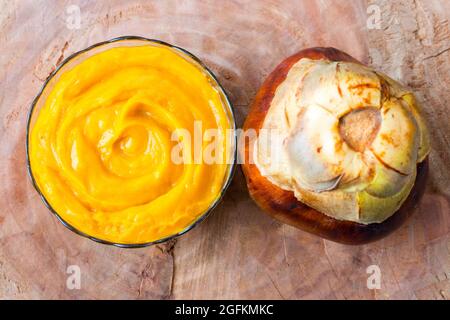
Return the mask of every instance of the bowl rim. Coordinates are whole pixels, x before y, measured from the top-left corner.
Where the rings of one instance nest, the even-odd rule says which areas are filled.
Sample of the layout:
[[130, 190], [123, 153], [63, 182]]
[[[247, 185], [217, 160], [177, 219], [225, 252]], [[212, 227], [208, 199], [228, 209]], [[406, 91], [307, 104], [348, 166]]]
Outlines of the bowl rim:
[[[38, 193], [41, 200], [49, 210], [66, 228], [80, 236], [87, 238], [95, 242], [121, 248], [141, 248], [158, 244], [163, 243], [181, 236], [194, 228], [207, 218], [222, 200], [233, 179], [236, 170], [237, 148], [237, 142], [236, 124], [234, 108], [229, 98], [227, 93], [215, 75], [200, 59], [190, 52], [183, 48], [158, 39], [148, 38], [140, 36], [135, 36], [130, 35], [126, 36], [121, 36], [93, 44], [84, 49], [73, 53], [64, 59], [48, 76], [42, 85], [38, 93], [33, 100], [30, 107], [27, 118], [26, 133], [26, 159], [27, 173], [31, 181], [33, 186]], [[35, 179], [31, 168], [29, 152], [29, 136], [31, 128], [31, 119], [36, 105], [51, 79], [56, 75], [61, 68], [74, 58], [86, 52], [98, 47], [125, 40], [136, 40], [155, 44], [177, 50], [186, 55], [199, 65], [205, 73], [214, 80], [218, 88], [225, 99], [225, 104], [228, 109], [233, 132], [234, 150], [231, 155], [232, 159], [227, 170], [227, 175], [219, 195], [204, 212], [200, 215], [188, 226], [179, 232], [175, 234], [153, 241], [140, 243], [124, 243], [114, 242], [98, 238], [79, 230], [63, 219], [49, 203], [38, 186]]]

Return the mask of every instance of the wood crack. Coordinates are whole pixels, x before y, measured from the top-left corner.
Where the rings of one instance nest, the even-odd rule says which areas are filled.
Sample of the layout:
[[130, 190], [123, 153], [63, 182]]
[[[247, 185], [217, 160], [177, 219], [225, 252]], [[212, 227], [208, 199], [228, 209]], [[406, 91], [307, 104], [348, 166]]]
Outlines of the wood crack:
[[433, 55], [423, 58], [422, 61], [424, 61], [430, 59], [435, 58], [449, 51], [450, 51], [450, 47], [447, 48]]

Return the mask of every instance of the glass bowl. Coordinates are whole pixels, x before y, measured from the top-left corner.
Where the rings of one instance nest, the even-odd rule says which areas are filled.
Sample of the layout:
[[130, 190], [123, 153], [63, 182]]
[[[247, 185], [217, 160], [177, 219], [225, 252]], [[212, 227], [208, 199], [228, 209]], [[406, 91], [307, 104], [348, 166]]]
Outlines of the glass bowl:
[[[233, 177], [235, 171], [237, 151], [236, 124], [232, 105], [225, 91], [215, 76], [202, 61], [191, 53], [184, 49], [159, 40], [151, 39], [135, 36], [123, 36], [95, 44], [68, 57], [60, 64], [56, 68], [47, 78], [39, 92], [33, 101], [28, 116], [26, 134], [26, 156], [28, 173], [34, 187], [47, 207], [65, 227], [79, 235], [100, 243], [123, 248], [139, 248], [165, 242], [180, 236], [192, 229], [205, 219], [219, 203], [223, 197]], [[134, 46], [141, 46], [143, 45], [162, 46], [170, 48], [195, 65], [212, 79], [212, 84], [219, 93], [227, 112], [233, 132], [231, 151], [231, 156], [220, 194], [207, 210], [196, 218], [191, 224], [181, 231], [161, 239], [144, 243], [117, 243], [97, 238], [89, 235], [77, 229], [63, 219], [52, 207], [39, 188], [35, 180], [30, 163], [29, 148], [29, 136], [40, 110], [43, 106], [49, 94], [60, 77], [65, 71], [69, 70], [86, 59], [98, 53], [115, 47]]]

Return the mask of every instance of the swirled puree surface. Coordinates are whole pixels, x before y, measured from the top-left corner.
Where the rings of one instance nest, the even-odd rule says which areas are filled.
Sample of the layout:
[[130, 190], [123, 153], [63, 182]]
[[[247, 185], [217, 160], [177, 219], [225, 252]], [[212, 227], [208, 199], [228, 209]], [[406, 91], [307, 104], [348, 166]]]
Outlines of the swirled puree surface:
[[299, 61], [290, 69], [286, 78], [277, 88], [254, 148], [254, 160], [261, 174], [281, 188], [294, 192], [297, 199], [333, 218], [366, 224], [382, 222], [398, 210], [412, 189], [416, 176], [417, 163], [423, 161], [430, 149], [428, 130], [413, 94], [394, 80], [367, 67], [353, 63], [304, 59]]
[[[219, 197], [228, 173], [230, 152], [228, 148], [217, 148], [216, 163], [209, 164], [193, 161], [194, 148], [190, 148], [186, 139], [172, 139], [173, 131], [182, 128], [194, 135], [194, 121], [201, 121], [201, 130], [217, 129], [219, 133], [218, 144], [225, 147], [225, 131], [231, 127], [231, 122], [223, 97], [217, 88], [216, 82], [203, 70], [176, 50], [163, 46], [144, 45], [131, 47], [118, 47], [93, 55], [62, 75], [57, 82], [39, 113], [30, 135], [30, 160], [32, 172], [38, 187], [54, 210], [67, 222], [80, 231], [100, 239], [118, 243], [143, 243], [157, 240], [178, 233], [193, 223]], [[171, 152], [182, 145], [186, 147], [183, 162], [172, 161]]]

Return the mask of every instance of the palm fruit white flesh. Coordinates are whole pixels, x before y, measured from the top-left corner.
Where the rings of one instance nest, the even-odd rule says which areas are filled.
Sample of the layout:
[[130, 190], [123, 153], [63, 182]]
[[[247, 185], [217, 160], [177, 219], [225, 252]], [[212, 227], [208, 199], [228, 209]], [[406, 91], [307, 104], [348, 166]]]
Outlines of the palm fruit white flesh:
[[423, 161], [429, 152], [430, 146], [428, 131], [419, 106], [413, 94], [401, 85], [385, 75], [359, 64], [346, 62], [336, 62], [303, 58], [294, 65], [276, 91], [255, 144], [253, 158], [261, 174], [274, 184], [286, 190], [293, 191], [297, 199], [331, 217], [365, 224], [382, 222], [398, 210], [412, 189], [416, 176], [417, 163]]

